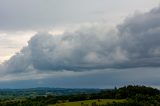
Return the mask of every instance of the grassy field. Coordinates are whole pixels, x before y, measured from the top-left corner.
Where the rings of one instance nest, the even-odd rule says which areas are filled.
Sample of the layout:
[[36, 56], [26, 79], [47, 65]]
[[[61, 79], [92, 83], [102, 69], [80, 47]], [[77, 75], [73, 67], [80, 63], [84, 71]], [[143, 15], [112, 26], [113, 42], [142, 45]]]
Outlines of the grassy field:
[[92, 103], [97, 102], [95, 103], [99, 105], [102, 104], [100, 105], [104, 104], [116, 102], [126, 102], [126, 100], [125, 99], [121, 100], [111, 99], [100, 99], [98, 100], [89, 100], [74, 102], [69, 102], [63, 103], [59, 103], [52, 105], [47, 105], [50, 106], [81, 106], [81, 104], [88, 104], [88, 106], [91, 106]]

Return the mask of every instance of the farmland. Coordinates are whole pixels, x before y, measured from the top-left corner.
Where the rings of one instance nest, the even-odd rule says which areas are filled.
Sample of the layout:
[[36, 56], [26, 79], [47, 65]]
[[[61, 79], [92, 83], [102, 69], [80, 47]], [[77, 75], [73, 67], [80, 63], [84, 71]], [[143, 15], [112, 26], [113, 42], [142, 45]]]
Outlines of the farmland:
[[86, 106], [92, 106], [92, 104], [103, 105], [107, 104], [111, 104], [115, 102], [118, 103], [123, 103], [127, 101], [124, 99], [119, 100], [115, 99], [97, 99], [95, 100], [88, 100], [73, 102], [59, 103], [57, 103], [53, 105], [47, 105], [50, 106], [81, 106], [86, 105], [84, 106], [88, 105]]

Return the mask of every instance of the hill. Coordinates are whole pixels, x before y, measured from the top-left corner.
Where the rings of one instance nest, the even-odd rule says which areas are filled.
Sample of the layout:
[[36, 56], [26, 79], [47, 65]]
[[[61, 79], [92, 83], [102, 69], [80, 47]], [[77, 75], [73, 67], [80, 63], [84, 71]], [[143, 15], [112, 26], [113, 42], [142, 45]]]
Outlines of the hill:
[[112, 99], [99, 99], [95, 100], [87, 100], [75, 102], [71, 102], [61, 103], [57, 103], [53, 105], [47, 105], [50, 106], [92, 106], [93, 104], [98, 105], [102, 105], [106, 104], [107, 106], [107, 104], [118, 103], [123, 103], [128, 102], [124, 99], [120, 100]]
[[50, 88], [38, 87], [40, 88], [36, 88], [20, 89], [0, 89], [0, 98], [20, 98], [29, 97], [29, 98], [40, 96], [55, 95], [55, 96], [66, 95], [80, 94], [83, 93], [96, 93], [100, 92], [100, 89], [79, 89], [63, 88]]
[[[49, 94], [44, 95], [40, 95], [32, 97], [26, 97], [22, 96], [21, 98], [14, 98], [16, 99], [10, 98], [6, 99], [2, 98], [0, 100], [0, 106], [48, 106], [50, 103], [51, 105], [50, 106], [79, 106], [77, 105], [86, 106], [160, 106], [160, 91], [157, 89], [149, 87], [143, 86], [136, 86], [128, 85], [130, 86], [126, 86], [116, 89], [118, 88], [112, 89], [108, 89], [98, 90], [98, 93], [96, 89], [95, 91], [97, 92], [90, 92], [92, 91], [87, 92], [71, 93], [73, 94], [63, 95], [56, 95], [48, 93]], [[35, 91], [39, 89], [30, 89], [32, 92], [32, 90]], [[39, 88], [42, 90], [44, 90], [44, 88]], [[66, 90], [68, 91], [72, 90], [71, 88], [70, 90]], [[16, 91], [15, 91], [15, 92], [19, 93]], [[79, 90], [82, 91], [84, 90]]]

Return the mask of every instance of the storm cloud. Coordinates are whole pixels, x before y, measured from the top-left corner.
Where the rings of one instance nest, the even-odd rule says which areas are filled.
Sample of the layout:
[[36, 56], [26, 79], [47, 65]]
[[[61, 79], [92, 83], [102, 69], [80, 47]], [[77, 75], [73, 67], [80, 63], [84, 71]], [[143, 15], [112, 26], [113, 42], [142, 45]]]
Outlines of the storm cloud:
[[95, 26], [88, 28], [82, 28], [74, 32], [67, 32], [61, 35], [56, 35], [56, 36], [46, 33], [38, 33], [28, 41], [28, 46], [24, 47], [20, 52], [15, 55], [9, 60], [5, 62], [1, 65], [1, 72], [8, 73], [17, 73], [15, 72], [26, 73], [36, 71], [36, 72], [53, 71], [62, 71], [66, 70], [79, 72], [80, 71], [88, 71], [106, 69], [122, 69], [142, 67], [159, 67], [160, 65], [160, 7], [153, 9], [150, 12], [142, 14], [137, 14], [132, 17], [126, 19], [122, 24], [117, 26], [114, 30], [107, 31], [105, 27], [101, 28]]

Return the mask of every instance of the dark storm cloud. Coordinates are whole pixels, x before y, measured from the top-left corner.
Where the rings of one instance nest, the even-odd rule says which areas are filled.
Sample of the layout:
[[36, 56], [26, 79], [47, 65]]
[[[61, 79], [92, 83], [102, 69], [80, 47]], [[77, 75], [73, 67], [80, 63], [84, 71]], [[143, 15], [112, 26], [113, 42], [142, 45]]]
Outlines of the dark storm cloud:
[[26, 72], [34, 70], [38, 70], [45, 71], [43, 70], [58, 71], [66, 70], [77, 71], [88, 71], [97, 69], [118, 68], [125, 68], [148, 67], [160, 67], [160, 8], [156, 8], [145, 14], [139, 14], [129, 18], [125, 20], [123, 24], [119, 25], [114, 31], [108, 31], [104, 28], [90, 27], [92, 28], [83, 28], [76, 31], [72, 33], [65, 33], [61, 35], [57, 36], [53, 36], [46, 33], [39, 33], [32, 37], [30, 41], [28, 42], [28, 46], [22, 49], [21, 52], [12, 57], [12, 58], [3, 64], [1, 69], [10, 71], [11, 72]]
[[86, 72], [85, 73], [81, 72], [77, 74], [77, 72], [70, 72], [68, 71], [64, 73], [69, 75], [65, 76], [64, 74], [63, 78], [61, 75], [61, 77], [56, 75], [56, 77], [50, 76], [48, 76], [42, 79], [34, 79], [34, 77], [29, 78], [25, 80], [19, 79], [20, 80], [4, 81], [0, 81], [0, 87], [3, 88], [25, 88], [42, 87], [51, 87], [70, 88], [114, 88], [115, 86], [120, 87], [118, 86], [133, 85], [139, 85], [154, 86], [159, 87], [160, 81], [159, 83], [160, 77], [159, 78], [160, 73], [159, 70], [160, 68], [134, 68], [130, 69], [117, 69], [119, 70], [113, 69], [107, 69], [99, 71], [99, 70], [94, 71]]
[[135, 15], [134, 17], [126, 19], [124, 23], [123, 24], [118, 26], [119, 36], [121, 39], [120, 44], [122, 49], [127, 50], [128, 56], [130, 58], [129, 65], [134, 67], [139, 66], [149, 66], [153, 67], [158, 66], [160, 65], [160, 7], [159, 7], [157, 8], [156, 8], [147, 13], [143, 14]]

